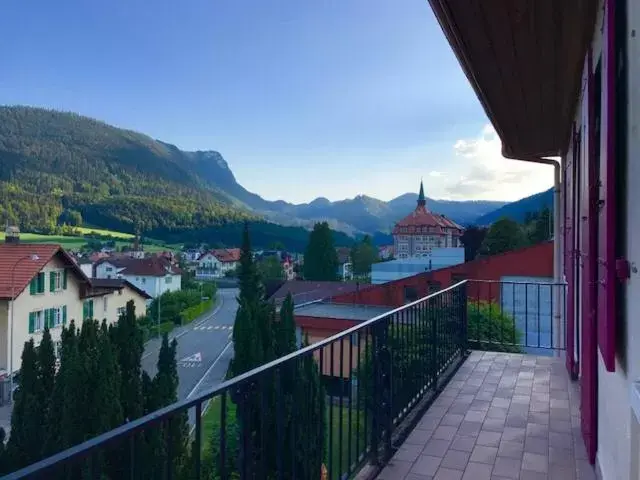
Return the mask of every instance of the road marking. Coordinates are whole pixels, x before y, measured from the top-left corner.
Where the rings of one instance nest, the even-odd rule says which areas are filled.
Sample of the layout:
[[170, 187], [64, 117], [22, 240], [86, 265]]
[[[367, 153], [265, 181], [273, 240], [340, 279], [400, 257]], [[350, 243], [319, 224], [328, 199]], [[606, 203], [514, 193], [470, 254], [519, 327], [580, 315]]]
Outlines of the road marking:
[[200, 352], [198, 352], [194, 354], [186, 357], [179, 361], [182, 362], [201, 362], [202, 360], [202, 356]]
[[226, 351], [232, 344], [232, 342], [228, 342], [224, 348], [218, 356], [214, 361], [209, 367], [199, 381], [189, 393], [186, 397], [186, 399], [190, 398], [195, 392], [199, 387], [207, 376], [217, 363]]
[[[177, 335], [173, 337], [169, 336], [169, 342], [171, 342], [175, 339], [177, 340], [189, 332], [193, 330], [197, 330], [199, 326], [207, 322], [221, 309], [224, 304], [224, 296], [218, 293], [217, 294], [220, 300], [219, 304], [214, 310], [209, 317], [205, 318], [197, 324], [194, 324], [191, 329], [187, 327], [184, 331]], [[141, 357], [141, 361], [142, 360], [148, 357], [155, 352], [152, 351], [145, 354]]]

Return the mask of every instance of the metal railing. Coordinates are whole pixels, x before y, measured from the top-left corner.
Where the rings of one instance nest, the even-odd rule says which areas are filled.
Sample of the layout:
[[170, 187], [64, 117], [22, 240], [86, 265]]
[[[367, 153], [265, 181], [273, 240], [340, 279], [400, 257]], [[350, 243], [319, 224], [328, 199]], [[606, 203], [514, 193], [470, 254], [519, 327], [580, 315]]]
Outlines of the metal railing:
[[[392, 437], [412, 419], [412, 406], [426, 407], [467, 356], [467, 282], [463, 281], [417, 301], [401, 307], [224, 382], [198, 397], [177, 402], [8, 475], [7, 479], [47, 478], [132, 479], [289, 479], [348, 478], [367, 462], [377, 466], [390, 458], [393, 451]], [[195, 430], [186, 442], [177, 426], [191, 411], [195, 411]], [[204, 417], [202, 407], [209, 405]]]
[[503, 351], [541, 355], [550, 355], [557, 351], [565, 349], [566, 326], [566, 301], [567, 287], [565, 283], [556, 283], [543, 280], [537, 281], [504, 281], [468, 280], [467, 292], [468, 298], [468, 343], [470, 349]]

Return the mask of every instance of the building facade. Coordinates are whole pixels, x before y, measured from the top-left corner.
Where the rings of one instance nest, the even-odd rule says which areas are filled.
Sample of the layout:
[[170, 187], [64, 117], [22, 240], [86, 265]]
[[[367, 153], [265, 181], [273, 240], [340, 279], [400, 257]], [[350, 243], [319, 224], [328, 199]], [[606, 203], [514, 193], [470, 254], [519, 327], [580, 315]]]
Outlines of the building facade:
[[165, 258], [153, 256], [141, 259], [127, 257], [102, 259], [95, 266], [95, 278], [102, 279], [123, 279], [144, 292], [153, 299], [167, 292], [177, 291], [181, 290], [182, 270]]
[[434, 248], [443, 248], [462, 247], [460, 240], [463, 230], [461, 226], [444, 216], [430, 211], [426, 205], [423, 183], [421, 183], [416, 209], [406, 217], [397, 222], [393, 230], [394, 248], [394, 255], [396, 259], [402, 259], [428, 256]]

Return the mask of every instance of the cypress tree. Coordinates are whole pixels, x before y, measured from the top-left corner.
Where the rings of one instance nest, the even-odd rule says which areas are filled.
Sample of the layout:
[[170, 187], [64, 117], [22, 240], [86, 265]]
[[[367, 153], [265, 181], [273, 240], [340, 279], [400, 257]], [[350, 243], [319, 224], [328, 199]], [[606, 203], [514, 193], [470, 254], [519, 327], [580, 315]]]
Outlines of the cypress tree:
[[120, 402], [124, 420], [129, 421], [139, 418], [143, 413], [143, 400], [141, 380], [142, 369], [141, 360], [144, 350], [144, 344], [142, 332], [137, 323], [135, 311], [135, 305], [133, 301], [129, 301], [126, 305], [125, 314], [120, 317], [116, 325], [112, 328], [111, 333], [116, 352], [121, 377], [120, 388]]
[[48, 411], [48, 407], [52, 397], [55, 383], [56, 367], [56, 361], [54, 347], [51, 335], [48, 327], [45, 327], [41, 343], [38, 348], [38, 374], [41, 387], [41, 392], [45, 418]]
[[294, 351], [297, 350], [296, 333], [296, 328], [294, 316], [294, 303], [291, 295], [289, 292], [280, 308], [280, 319], [277, 325], [276, 352], [276, 357], [278, 358]]
[[8, 454], [11, 461], [11, 469], [17, 469], [39, 460], [41, 453], [41, 443], [37, 440], [43, 438], [44, 419], [42, 415], [43, 410], [41, 405], [42, 395], [42, 387], [39, 379], [38, 356], [33, 339], [24, 344], [20, 374], [20, 382], [14, 397], [14, 405], [11, 420], [11, 433], [8, 444]]
[[313, 230], [309, 236], [309, 241], [304, 256], [304, 260], [303, 271], [305, 280], [324, 281], [333, 281], [337, 279], [338, 259], [334, 243], [332, 231], [327, 222], [315, 223]]

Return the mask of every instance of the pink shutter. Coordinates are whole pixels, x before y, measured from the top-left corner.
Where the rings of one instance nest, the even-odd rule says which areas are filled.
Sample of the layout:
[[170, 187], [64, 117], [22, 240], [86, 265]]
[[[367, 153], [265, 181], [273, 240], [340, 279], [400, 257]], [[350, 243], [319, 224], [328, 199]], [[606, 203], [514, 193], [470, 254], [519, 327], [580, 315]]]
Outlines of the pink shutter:
[[617, 305], [617, 285], [615, 264], [617, 232], [615, 187], [616, 175], [616, 136], [615, 132], [616, 74], [615, 21], [615, 1], [607, 0], [605, 7], [602, 77], [602, 119], [601, 138], [599, 206], [598, 273], [598, 344], [607, 371], [615, 372], [616, 309]]
[[565, 299], [566, 305], [566, 320], [567, 324], [566, 333], [566, 366], [569, 373], [573, 375], [575, 367], [574, 351], [575, 347], [575, 324], [574, 275], [575, 267], [574, 260], [575, 256], [574, 233], [574, 219], [573, 210], [574, 206], [573, 189], [573, 185], [575, 180], [572, 173], [575, 163], [579, 157], [579, 144], [577, 138], [576, 126], [574, 124], [574, 132], [572, 142], [572, 155], [569, 162], [564, 162], [565, 167], [563, 176], [564, 180], [563, 184], [564, 196], [564, 220], [565, 224], [564, 235], [564, 270], [567, 283], [567, 290]]

